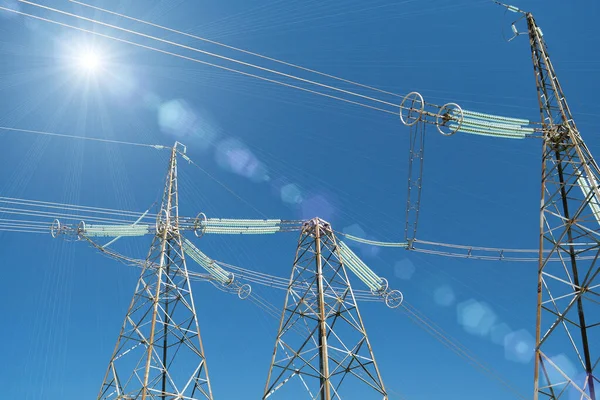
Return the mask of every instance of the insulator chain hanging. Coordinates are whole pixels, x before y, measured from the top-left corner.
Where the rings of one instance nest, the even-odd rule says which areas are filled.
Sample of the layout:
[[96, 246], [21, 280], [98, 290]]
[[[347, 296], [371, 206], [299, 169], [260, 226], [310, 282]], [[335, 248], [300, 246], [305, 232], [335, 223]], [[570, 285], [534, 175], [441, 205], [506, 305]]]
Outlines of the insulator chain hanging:
[[373, 294], [384, 298], [387, 306], [391, 308], [396, 308], [403, 302], [403, 296], [401, 292], [397, 290], [389, 290], [389, 285], [387, 280], [378, 276], [342, 241], [338, 241], [339, 252], [345, 266], [349, 269], [364, 283], [368, 286]]
[[87, 225], [82, 220], [77, 229], [78, 236], [97, 237], [118, 237], [122, 236], [124, 237], [129, 236], [133, 237], [138, 236], [142, 236], [153, 233], [152, 227], [146, 224], [134, 225]]
[[263, 220], [241, 219], [229, 219], [207, 218], [204, 213], [200, 213], [194, 221], [193, 228], [195, 235], [199, 237], [205, 234], [271, 234], [279, 232], [282, 228], [282, 220], [277, 219]]
[[182, 246], [186, 255], [187, 255], [200, 266], [205, 270], [218, 282], [223, 286], [231, 288], [235, 290], [241, 299], [246, 299], [251, 293], [251, 286], [248, 284], [240, 284], [235, 280], [235, 276], [234, 274], [223, 269], [218, 263], [207, 256], [201, 251], [191, 242], [187, 238], [182, 238]]
[[[193, 231], [198, 238], [206, 234], [224, 234], [228, 235], [247, 234], [272, 234], [280, 232], [295, 231], [299, 229], [300, 223], [296, 221], [283, 221], [278, 219], [266, 220], [238, 219], [226, 219], [208, 218], [202, 213], [194, 219], [182, 217], [178, 226], [179, 231]], [[86, 224], [83, 220], [78, 226], [62, 224], [59, 219], [54, 220], [50, 227], [50, 232], [53, 237], [61, 235], [71, 235], [79, 237], [109, 237], [142, 236], [150, 234], [160, 233], [165, 225], [159, 214], [156, 225], [142, 224], [112, 225]]]
[[434, 124], [442, 135], [450, 136], [458, 132], [503, 138], [520, 139], [532, 136], [539, 131], [532, 127], [530, 120], [500, 116], [465, 110], [455, 103], [447, 103], [440, 107], [434, 104], [426, 103], [419, 92], [412, 92], [404, 97], [400, 105], [399, 115], [402, 123], [408, 126], [412, 126], [421, 121], [425, 123]]

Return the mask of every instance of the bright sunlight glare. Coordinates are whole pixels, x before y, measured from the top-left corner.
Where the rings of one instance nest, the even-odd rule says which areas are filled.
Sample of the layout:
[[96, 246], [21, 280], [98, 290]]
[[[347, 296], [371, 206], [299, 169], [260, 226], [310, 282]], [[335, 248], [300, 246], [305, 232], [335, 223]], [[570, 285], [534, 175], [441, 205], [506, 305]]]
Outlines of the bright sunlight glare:
[[97, 53], [91, 52], [86, 52], [80, 56], [78, 61], [79, 63], [79, 67], [84, 70], [90, 72], [94, 72], [99, 69], [101, 65], [101, 60]]

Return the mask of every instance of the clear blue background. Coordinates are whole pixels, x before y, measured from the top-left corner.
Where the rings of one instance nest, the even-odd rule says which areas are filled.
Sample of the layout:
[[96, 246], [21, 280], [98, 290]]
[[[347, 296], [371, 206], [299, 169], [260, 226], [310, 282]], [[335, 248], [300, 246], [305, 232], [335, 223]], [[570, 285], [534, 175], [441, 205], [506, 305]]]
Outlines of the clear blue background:
[[[178, 139], [188, 145], [189, 153], [214, 179], [190, 165], [180, 165], [181, 214], [192, 216], [201, 210], [211, 217], [304, 218], [321, 215], [337, 229], [379, 240], [402, 241], [405, 217], [408, 133], [397, 117], [211, 68], [206, 66], [6, 13], [0, 13], [0, 125], [169, 146]], [[508, 44], [501, 37], [514, 17], [488, 1], [309, 1], [305, 0], [159, 1], [96, 1], [106, 8], [397, 93], [421, 92], [427, 101], [439, 104], [454, 100], [466, 109], [539, 120], [528, 40], [525, 36]], [[0, 380], [3, 398], [40, 399], [82, 399], [96, 396], [139, 272], [101, 256], [82, 243], [53, 240], [50, 236], [0, 232], [0, 257], [3, 275], [0, 297]], [[405, 295], [406, 300], [527, 397], [533, 394], [533, 366], [530, 348], [535, 326], [536, 264], [445, 259], [392, 248], [378, 251], [356, 247], [363, 260]], [[458, 134], [446, 139], [429, 127], [427, 139], [422, 210], [418, 237], [431, 241], [514, 248], [536, 248], [538, 238], [541, 141], [513, 141]], [[0, 131], [0, 195], [5, 196], [143, 211], [156, 201], [162, 189], [169, 154], [165, 151]], [[505, 399], [518, 397], [452, 352], [401, 313], [370, 302], [360, 308], [391, 399]], [[203, 283], [195, 283], [195, 297], [215, 399], [254, 399], [262, 395], [278, 322], [252, 305]], [[593, 100], [598, 90], [598, 2], [524, 1], [514, 5], [533, 12], [548, 41], [550, 53], [580, 129], [593, 154], [600, 149], [593, 123], [599, 114]], [[251, 238], [206, 237], [196, 242], [212, 258], [279, 276], [289, 276], [297, 239], [295, 233], [278, 236]], [[256, 59], [59, 1], [44, 1], [48, 5], [248, 61]], [[82, 47], [101, 49], [104, 71], [87, 77], [73, 66]], [[109, 30], [22, 4], [5, 0], [0, 4], [101, 32]], [[116, 249], [143, 259], [150, 239], [121, 241]], [[254, 290], [281, 308], [285, 293], [255, 286]], [[240, 157], [227, 161], [222, 155], [234, 149]], [[261, 166], [248, 173], [249, 159]], [[215, 179], [233, 190], [244, 201], [227, 191]], [[288, 73], [293, 70], [269, 64]]]

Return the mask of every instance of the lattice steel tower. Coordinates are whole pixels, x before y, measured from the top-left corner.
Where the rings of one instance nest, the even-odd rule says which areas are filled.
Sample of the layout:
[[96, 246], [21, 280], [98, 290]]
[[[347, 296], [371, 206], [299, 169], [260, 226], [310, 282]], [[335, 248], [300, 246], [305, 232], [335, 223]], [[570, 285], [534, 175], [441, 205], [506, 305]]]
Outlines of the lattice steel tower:
[[263, 398], [290, 398], [288, 389], [294, 388], [294, 399], [302, 398], [297, 393], [301, 391], [307, 391], [306, 398], [325, 400], [346, 398], [377, 399], [388, 399], [359, 311], [355, 297], [346, 272], [345, 263], [365, 282], [374, 282], [372, 288], [381, 287], [382, 293], [387, 291], [387, 282], [380, 286], [383, 280], [374, 275], [342, 242], [337, 242], [330, 225], [321, 219], [316, 218], [304, 224], [299, 241], [268, 377]]
[[177, 143], [172, 150], [162, 203], [156, 224], [156, 232], [107, 370], [98, 399], [187, 399], [213, 399], [187, 268], [179, 225], [177, 174], [177, 155], [179, 151]]
[[598, 367], [600, 360], [600, 265], [598, 261], [600, 254], [600, 170], [579, 133], [550, 59], [541, 29], [537, 26], [532, 14], [523, 12], [512, 6], [505, 6], [511, 11], [522, 13], [521, 18], [512, 24], [515, 35], [520, 35], [515, 23], [524, 19], [527, 23], [543, 128], [542, 181], [538, 280], [537, 317], [535, 360], [534, 399], [548, 399], [571, 398], [596, 400], [599, 380]]

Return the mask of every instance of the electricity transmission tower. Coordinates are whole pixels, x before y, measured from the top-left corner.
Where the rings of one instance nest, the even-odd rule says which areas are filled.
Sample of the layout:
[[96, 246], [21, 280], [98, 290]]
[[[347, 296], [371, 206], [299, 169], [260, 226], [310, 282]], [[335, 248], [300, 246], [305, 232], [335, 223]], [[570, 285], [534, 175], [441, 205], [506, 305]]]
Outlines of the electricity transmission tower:
[[[328, 400], [346, 398], [377, 399], [388, 399], [346, 271], [346, 265], [365, 282], [376, 282], [372, 287], [374, 294], [380, 286], [382, 293], [387, 291], [387, 285], [371, 271], [341, 242], [337, 242], [330, 225], [318, 217], [304, 224], [299, 241], [268, 377], [263, 398], [290, 398], [289, 394], [307, 390], [309, 399]], [[295, 392], [286, 391], [278, 392], [286, 384], [295, 388]], [[293, 398], [301, 398], [296, 394]]]
[[535, 359], [534, 400], [572, 398], [597, 400], [599, 378], [598, 371], [600, 360], [600, 209], [600, 170], [579, 133], [550, 59], [541, 29], [537, 25], [532, 14], [505, 5], [509, 10], [523, 14], [512, 26], [516, 37], [520, 34], [514, 24], [523, 18], [527, 22], [543, 129], [542, 189], [541, 198], [540, 239]]
[[156, 223], [156, 232], [107, 370], [98, 399], [187, 399], [213, 399], [185, 258], [179, 224], [178, 204], [177, 163], [178, 143], [172, 149], [161, 207]]

